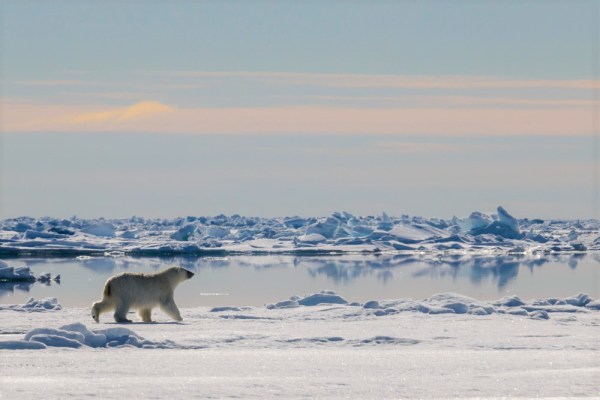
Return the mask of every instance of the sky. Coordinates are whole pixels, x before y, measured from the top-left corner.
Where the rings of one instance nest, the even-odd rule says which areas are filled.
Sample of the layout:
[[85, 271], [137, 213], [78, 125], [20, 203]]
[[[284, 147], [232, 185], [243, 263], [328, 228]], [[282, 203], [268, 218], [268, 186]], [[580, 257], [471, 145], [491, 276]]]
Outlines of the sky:
[[171, 217], [191, 215], [239, 214], [259, 216], [308, 215], [323, 216], [342, 209], [359, 215], [406, 214], [448, 218], [467, 215], [472, 211], [493, 211], [500, 204], [518, 217], [563, 218], [600, 218], [599, 103], [600, 81], [600, 7], [597, 1], [376, 1], [372, 2], [308, 1], [57, 1], [4, 0], [0, 10], [0, 219], [19, 216], [92, 217]]

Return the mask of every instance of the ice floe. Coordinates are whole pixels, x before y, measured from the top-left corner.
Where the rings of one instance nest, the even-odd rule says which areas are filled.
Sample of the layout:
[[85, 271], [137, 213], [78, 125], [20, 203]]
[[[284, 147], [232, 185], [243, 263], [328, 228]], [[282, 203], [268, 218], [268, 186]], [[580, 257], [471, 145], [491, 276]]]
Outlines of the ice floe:
[[53, 297], [37, 300], [33, 298], [29, 298], [25, 304], [16, 304], [0, 305], [0, 311], [4, 310], [8, 310], [28, 312], [32, 312], [55, 311], [62, 310], [62, 307], [59, 303], [57, 298]]
[[385, 213], [378, 216], [355, 216], [346, 212], [336, 212], [325, 218], [307, 218], [295, 217], [267, 218], [219, 215], [214, 217], [190, 217], [171, 219], [146, 219], [139, 217], [124, 219], [104, 219], [90, 220], [77, 218], [65, 219], [20, 217], [0, 220], [0, 255], [101, 255], [114, 252], [139, 256], [185, 254], [215, 255], [249, 253], [288, 253], [307, 254], [360, 252], [380, 253], [385, 252], [408, 253], [541, 253], [578, 252], [600, 250], [600, 220], [565, 221], [561, 220], [517, 219], [501, 206], [493, 213], [474, 212], [466, 218], [443, 219], [403, 216], [394, 218]]
[[24, 291], [28, 291], [30, 286], [37, 282], [42, 284], [49, 285], [52, 281], [60, 285], [61, 276], [56, 274], [53, 278], [50, 273], [44, 273], [37, 275], [34, 274], [29, 267], [14, 267], [9, 265], [0, 259], [0, 293], [5, 292], [12, 292], [15, 288]]

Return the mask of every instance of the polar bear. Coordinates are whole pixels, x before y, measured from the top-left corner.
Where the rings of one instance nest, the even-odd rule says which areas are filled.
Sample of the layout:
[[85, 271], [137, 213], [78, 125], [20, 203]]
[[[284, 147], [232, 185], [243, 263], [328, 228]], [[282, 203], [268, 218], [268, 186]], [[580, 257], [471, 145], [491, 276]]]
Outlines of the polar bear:
[[92, 309], [92, 317], [98, 323], [100, 315], [111, 310], [115, 310], [114, 316], [115, 322], [133, 322], [126, 317], [130, 308], [136, 308], [143, 322], [151, 322], [151, 314], [152, 308], [158, 305], [163, 311], [177, 321], [182, 321], [180, 313], [174, 301], [174, 289], [180, 283], [193, 277], [194, 273], [180, 267], [173, 267], [154, 274], [132, 273], [124, 273], [116, 275], [108, 279], [105, 285], [102, 300], [93, 304]]

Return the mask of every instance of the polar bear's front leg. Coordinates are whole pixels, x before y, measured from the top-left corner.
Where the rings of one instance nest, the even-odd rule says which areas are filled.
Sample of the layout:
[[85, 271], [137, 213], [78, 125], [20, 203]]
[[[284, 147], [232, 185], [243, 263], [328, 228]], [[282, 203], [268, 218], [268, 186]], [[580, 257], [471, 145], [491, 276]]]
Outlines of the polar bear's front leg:
[[130, 323], [133, 322], [126, 317], [129, 310], [129, 304], [123, 303], [118, 303], [116, 307], [114, 317], [115, 321], [119, 323]]
[[177, 306], [174, 301], [172, 294], [166, 298], [164, 302], [160, 304], [161, 309], [167, 314], [177, 321], [182, 321], [182, 318], [179, 311]]

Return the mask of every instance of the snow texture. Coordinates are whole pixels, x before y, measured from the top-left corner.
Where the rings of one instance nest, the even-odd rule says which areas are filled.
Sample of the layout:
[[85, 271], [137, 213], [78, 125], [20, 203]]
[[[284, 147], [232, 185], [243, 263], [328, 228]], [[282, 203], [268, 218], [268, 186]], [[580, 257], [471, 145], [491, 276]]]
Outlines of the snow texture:
[[234, 216], [196, 217], [192, 216], [170, 220], [141, 218], [88, 220], [76, 218], [64, 219], [23, 217], [0, 220], [0, 256], [37, 255], [82, 255], [127, 254], [137, 256], [149, 255], [154, 256], [179, 254], [215, 255], [251, 253], [292, 253], [297, 254], [363, 252], [378, 253], [384, 252], [407, 253], [507, 253], [511, 254], [577, 252], [600, 250], [600, 220], [564, 221], [560, 220], [518, 219], [499, 206], [495, 214], [475, 212], [463, 219], [455, 217], [450, 220], [407, 216], [393, 217], [387, 215], [359, 217], [345, 212], [336, 212], [325, 218], [302, 218], [298, 217], [266, 218]]
[[344, 304], [340, 295], [329, 290], [303, 296], [295, 296], [284, 302], [295, 307], [201, 307], [182, 310], [183, 323], [173, 323], [159, 311], [154, 323], [113, 324], [92, 322], [88, 308], [74, 308], [30, 314], [15, 312], [17, 305], [0, 310], [0, 393], [7, 398], [34, 398], [43, 393], [46, 398], [80, 398], [93, 396], [106, 399], [179, 398], [316, 398], [498, 398], [508, 396], [518, 398], [581, 397], [596, 396], [600, 389], [598, 364], [600, 313], [592, 306], [598, 302], [583, 293], [560, 299], [554, 298], [522, 300], [515, 296], [492, 302], [481, 301], [455, 293], [441, 293], [422, 300], [404, 299], [379, 299], [361, 303]]

